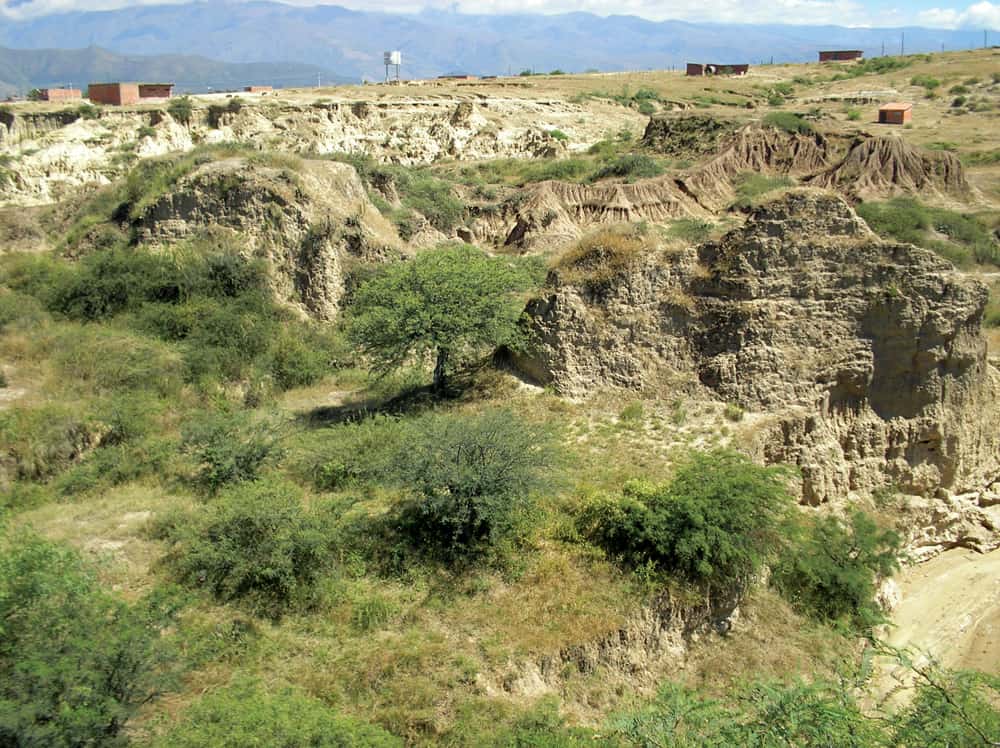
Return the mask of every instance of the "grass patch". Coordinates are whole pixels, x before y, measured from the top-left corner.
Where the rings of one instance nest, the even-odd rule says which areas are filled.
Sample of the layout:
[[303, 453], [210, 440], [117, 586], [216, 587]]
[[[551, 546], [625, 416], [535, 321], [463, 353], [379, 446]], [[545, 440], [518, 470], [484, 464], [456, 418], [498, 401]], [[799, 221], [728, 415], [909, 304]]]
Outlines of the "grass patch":
[[736, 179], [736, 198], [732, 207], [738, 210], [747, 210], [759, 204], [760, 198], [772, 192], [792, 186], [793, 182], [790, 178], [783, 176], [769, 176], [753, 172], [743, 172]]
[[606, 287], [630, 268], [647, 252], [648, 246], [646, 240], [634, 226], [603, 229], [583, 239], [560, 256], [554, 266], [563, 282], [573, 284], [582, 283], [594, 291]]
[[858, 213], [876, 233], [886, 238], [918, 245], [932, 250], [958, 265], [967, 265], [975, 263], [997, 265], [1000, 261], [1000, 248], [985, 224], [975, 216], [945, 209], [926, 206], [912, 198], [899, 197], [885, 202], [864, 203], [857, 207]]
[[810, 134], [814, 132], [814, 127], [800, 115], [790, 112], [781, 111], [768, 113], [763, 119], [764, 126], [771, 127], [793, 134]]

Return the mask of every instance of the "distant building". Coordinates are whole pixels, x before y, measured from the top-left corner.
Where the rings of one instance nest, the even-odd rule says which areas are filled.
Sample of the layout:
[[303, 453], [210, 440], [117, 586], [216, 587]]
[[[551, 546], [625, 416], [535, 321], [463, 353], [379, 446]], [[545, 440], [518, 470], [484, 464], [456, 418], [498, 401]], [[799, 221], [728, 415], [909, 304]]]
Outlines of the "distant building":
[[64, 101], [81, 99], [82, 95], [80, 89], [66, 88], [47, 88], [39, 90], [39, 99], [43, 101]]
[[439, 76], [438, 77], [439, 80], [476, 80], [477, 76], [465, 73], [452, 73]]
[[912, 104], [908, 103], [889, 103], [882, 106], [879, 110], [878, 123], [883, 124], [902, 125], [912, 121]]
[[709, 64], [687, 63], [686, 70], [686, 76], [693, 76], [724, 75], [738, 76], [742, 76], [747, 74], [749, 70], [749, 64]]
[[91, 83], [88, 88], [88, 97], [92, 103], [119, 106], [133, 105], [145, 100], [159, 100], [171, 98], [174, 84], [170, 83], [116, 83]]
[[88, 87], [88, 97], [92, 103], [119, 106], [138, 104], [139, 100], [139, 88], [137, 83], [91, 83]]
[[252, 85], [245, 87], [244, 91], [247, 93], [257, 94], [264, 93], [268, 93], [273, 91], [273, 87], [264, 85]]
[[859, 60], [863, 58], [864, 54], [862, 50], [830, 50], [826, 51], [819, 51], [819, 62], [848, 61]]
[[139, 96], [140, 100], [155, 99], [168, 99], [172, 97], [174, 85], [173, 83], [139, 83], [138, 88]]

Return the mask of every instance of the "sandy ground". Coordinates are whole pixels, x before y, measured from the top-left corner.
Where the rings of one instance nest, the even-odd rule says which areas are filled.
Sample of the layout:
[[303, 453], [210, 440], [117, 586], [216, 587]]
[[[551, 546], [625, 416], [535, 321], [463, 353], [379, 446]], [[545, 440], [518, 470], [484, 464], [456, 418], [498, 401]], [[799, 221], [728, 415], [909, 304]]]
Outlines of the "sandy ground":
[[929, 654], [946, 667], [981, 670], [993, 674], [1000, 674], [1000, 550], [984, 555], [961, 549], [954, 549], [903, 572], [898, 579], [903, 597], [893, 616], [895, 624], [888, 637], [889, 642], [898, 647], [914, 647]]

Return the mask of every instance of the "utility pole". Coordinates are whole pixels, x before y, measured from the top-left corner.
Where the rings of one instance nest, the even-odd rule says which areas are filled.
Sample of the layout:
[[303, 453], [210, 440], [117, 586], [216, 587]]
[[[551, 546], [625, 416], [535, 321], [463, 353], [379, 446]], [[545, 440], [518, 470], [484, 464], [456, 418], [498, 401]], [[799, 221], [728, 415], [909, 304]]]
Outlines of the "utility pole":
[[884, 57], [885, 55], [885, 42], [883, 39], [881, 46], [881, 56]]
[[905, 55], [905, 32], [901, 32], [900, 47], [900, 54], [901, 56]]
[[317, 71], [317, 88], [321, 88], [321, 73]]

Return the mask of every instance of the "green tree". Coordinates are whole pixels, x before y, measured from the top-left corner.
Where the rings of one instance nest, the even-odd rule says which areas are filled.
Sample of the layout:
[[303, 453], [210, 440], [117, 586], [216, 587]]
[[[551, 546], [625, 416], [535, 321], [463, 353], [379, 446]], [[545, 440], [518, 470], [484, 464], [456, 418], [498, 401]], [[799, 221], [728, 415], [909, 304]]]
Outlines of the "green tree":
[[764, 467], [733, 451], [720, 450], [696, 454], [678, 469], [672, 481], [661, 488], [630, 483], [621, 499], [600, 499], [583, 512], [580, 520], [583, 531], [612, 554], [634, 567], [651, 566], [700, 586], [723, 591], [742, 590], [779, 547], [780, 529], [794, 504], [785, 484], [787, 470], [779, 466]]
[[533, 279], [528, 267], [509, 258], [493, 258], [468, 245], [453, 245], [420, 254], [413, 260], [389, 265], [359, 288], [349, 311], [347, 331], [350, 339], [370, 357], [372, 368], [377, 371], [398, 368], [414, 357], [420, 358], [430, 353], [434, 359], [433, 387], [438, 394], [445, 389], [447, 369], [454, 362], [500, 345], [513, 343], [519, 336], [518, 322], [524, 304], [515, 295], [531, 286]]
[[289, 748], [402, 748], [403, 741], [374, 725], [340, 715], [319, 701], [291, 688], [270, 694], [253, 684], [240, 683], [203, 697], [190, 708], [180, 723], [154, 744], [158, 748], [243, 748], [253, 746], [282, 746]]
[[139, 707], [154, 697], [165, 682], [162, 675], [166, 652], [158, 630], [166, 623], [157, 606], [142, 602], [131, 607], [105, 593], [77, 553], [28, 534], [0, 539], [0, 746], [108, 746], [124, 744], [123, 728]]
[[883, 616], [875, 600], [876, 580], [891, 575], [898, 567], [897, 557], [901, 540], [895, 532], [881, 529], [865, 512], [855, 512], [846, 524], [831, 516], [818, 518], [806, 528], [774, 565], [771, 582], [801, 612], [826, 621], [843, 620], [858, 628], [866, 629], [882, 621]]
[[1000, 744], [1000, 677], [972, 671], [949, 671], [934, 667], [916, 667], [910, 666], [916, 677], [916, 693], [911, 702], [899, 713], [893, 716], [894, 725], [891, 746], [901, 748], [918, 745], [924, 748], [991, 748]]

